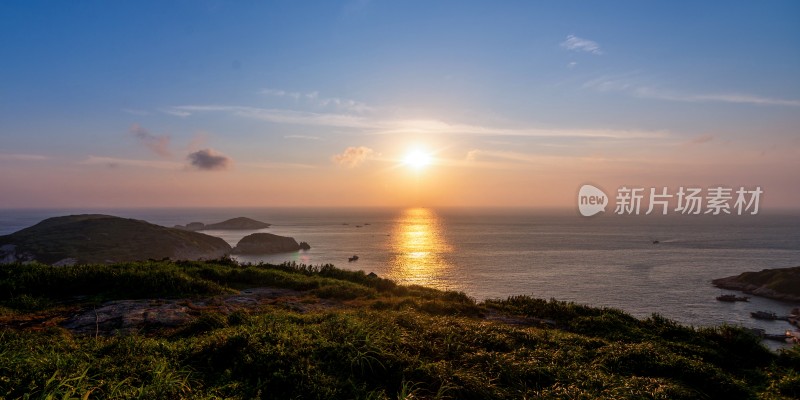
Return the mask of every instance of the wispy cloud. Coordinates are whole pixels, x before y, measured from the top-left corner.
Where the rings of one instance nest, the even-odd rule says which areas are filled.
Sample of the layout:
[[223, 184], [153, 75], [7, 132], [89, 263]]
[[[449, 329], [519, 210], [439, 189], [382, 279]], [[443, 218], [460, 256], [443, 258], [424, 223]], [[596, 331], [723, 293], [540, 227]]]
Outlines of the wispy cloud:
[[317, 167], [315, 165], [298, 163], [269, 162], [261, 162], [259, 163], [243, 163], [237, 164], [242, 166], [258, 168], [267, 169], [312, 169]]
[[187, 157], [191, 166], [201, 170], [223, 170], [228, 168], [232, 163], [232, 159], [225, 155], [208, 148], [191, 153]]
[[363, 117], [347, 114], [325, 113], [318, 113], [281, 109], [268, 109], [240, 106], [198, 105], [175, 106], [171, 109], [192, 113], [199, 112], [228, 112], [234, 115], [262, 120], [275, 123], [307, 125], [328, 126], [347, 128], [366, 128], [370, 126], [368, 122]]
[[466, 161], [473, 162], [491, 160], [498, 160], [520, 162], [529, 163], [541, 160], [543, 157], [524, 153], [504, 151], [473, 149], [468, 152], [466, 156]]
[[585, 52], [597, 55], [602, 55], [603, 53], [598, 43], [590, 40], [581, 38], [574, 35], [568, 35], [565, 41], [563, 41], [560, 45], [564, 48], [568, 50], [573, 51]]
[[635, 166], [640, 165], [646, 165], [656, 162], [663, 162], [663, 160], [657, 160], [651, 157], [641, 157], [637, 158], [627, 157], [594, 155], [576, 154], [562, 154], [558, 155], [537, 153], [530, 153], [481, 149], [474, 149], [467, 152], [464, 160], [459, 163], [454, 161], [450, 164], [467, 167], [491, 168], [500, 169], [540, 168], [548, 168], [548, 169], [590, 165], [600, 167], [612, 164], [622, 164]]
[[122, 111], [129, 114], [133, 115], [142, 116], [150, 115], [151, 114], [149, 111], [137, 109], [124, 108]]
[[310, 140], [321, 140], [321, 137], [317, 136], [305, 135], [284, 135], [283, 137], [286, 139], [291, 139]]
[[322, 107], [333, 107], [337, 109], [360, 113], [369, 112], [372, 108], [365, 103], [349, 99], [344, 99], [337, 97], [324, 97], [320, 96], [319, 92], [315, 91], [305, 93], [292, 91], [287, 91], [279, 89], [269, 89], [262, 89], [262, 94], [278, 97], [286, 97], [291, 98], [297, 101], [302, 100], [314, 105]]
[[769, 106], [779, 106], [800, 107], [800, 100], [790, 99], [773, 98], [749, 94], [733, 93], [701, 94], [680, 92], [664, 88], [660, 86], [645, 84], [628, 75], [614, 77], [602, 77], [590, 80], [584, 83], [583, 87], [600, 91], [619, 92], [640, 98], [644, 98], [683, 102], [712, 102]]
[[41, 155], [28, 154], [10, 153], [0, 153], [0, 160], [17, 161], [41, 161], [49, 159], [49, 157]]
[[138, 139], [143, 144], [155, 153], [163, 157], [168, 157], [172, 154], [169, 149], [170, 139], [168, 135], [154, 135], [137, 123], [133, 123], [129, 129], [129, 133]]
[[692, 145], [697, 145], [710, 142], [714, 139], [714, 135], [710, 134], [705, 134], [701, 135], [691, 139], [687, 144]]
[[376, 154], [373, 149], [363, 146], [356, 147], [348, 147], [343, 153], [332, 156], [333, 161], [338, 164], [349, 168], [353, 168], [360, 165]]
[[711, 94], [690, 96], [688, 101], [714, 101], [732, 103], [738, 103], [760, 105], [766, 105], [789, 106], [797, 107], [800, 106], [800, 100], [773, 98], [744, 94]]
[[364, 116], [339, 113], [314, 113], [301, 111], [235, 106], [207, 105], [186, 105], [173, 108], [190, 112], [226, 112], [239, 116], [258, 119], [274, 123], [307, 125], [357, 129], [368, 134], [400, 134], [404, 133], [442, 135], [500, 136], [539, 137], [630, 139], [657, 138], [668, 137], [668, 133], [660, 131], [597, 129], [539, 128], [519, 127], [509, 128], [445, 122], [440, 120], [422, 119], [389, 119], [372, 116]]
[[183, 118], [190, 116], [191, 116], [191, 112], [181, 110], [173, 109], [162, 109], [160, 111], [166, 114], [175, 116]]
[[387, 134], [407, 133], [440, 134], [483, 136], [530, 137], [587, 138], [628, 139], [662, 138], [670, 135], [666, 131], [657, 131], [625, 130], [605, 129], [580, 129], [558, 128], [537, 128], [517, 127], [511, 128], [484, 126], [458, 123], [449, 123], [437, 120], [407, 120], [403, 121], [392, 121], [387, 123], [376, 133]]
[[148, 160], [125, 159], [112, 157], [94, 156], [89, 155], [86, 160], [80, 161], [80, 164], [87, 165], [101, 165], [112, 168], [124, 166], [163, 169], [176, 170], [183, 167], [180, 163], [170, 161]]

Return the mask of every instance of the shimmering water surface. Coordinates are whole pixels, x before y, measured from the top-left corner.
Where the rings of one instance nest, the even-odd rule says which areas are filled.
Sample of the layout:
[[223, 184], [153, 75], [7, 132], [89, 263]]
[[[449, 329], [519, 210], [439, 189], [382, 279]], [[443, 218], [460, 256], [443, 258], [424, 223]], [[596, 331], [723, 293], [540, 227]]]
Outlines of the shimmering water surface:
[[[712, 279], [751, 271], [800, 265], [800, 216], [772, 215], [721, 217], [700, 217], [604, 216], [584, 218], [571, 213], [549, 213], [521, 210], [468, 210], [412, 208], [408, 209], [182, 209], [102, 210], [107, 214], [136, 218], [167, 226], [197, 221], [209, 223], [243, 215], [274, 225], [261, 231], [289, 236], [312, 244], [310, 251], [255, 257], [240, 257], [241, 261], [278, 263], [288, 261], [311, 264], [331, 263], [346, 269], [363, 270], [402, 282], [462, 291], [478, 299], [497, 298], [521, 294], [620, 308], [638, 317], [658, 313], [686, 324], [704, 326], [727, 323], [762, 328], [772, 333], [781, 333], [791, 325], [780, 321], [756, 321], [749, 316], [750, 311], [765, 310], [785, 314], [798, 305], [754, 297], [747, 303], [725, 303], [714, 300], [717, 295], [730, 292], [715, 288], [709, 283]], [[0, 234], [7, 234], [31, 225], [47, 217], [98, 210], [0, 210]], [[234, 244], [242, 237], [256, 231], [204, 231]], [[347, 262], [351, 255], [359, 255], [359, 261]]]

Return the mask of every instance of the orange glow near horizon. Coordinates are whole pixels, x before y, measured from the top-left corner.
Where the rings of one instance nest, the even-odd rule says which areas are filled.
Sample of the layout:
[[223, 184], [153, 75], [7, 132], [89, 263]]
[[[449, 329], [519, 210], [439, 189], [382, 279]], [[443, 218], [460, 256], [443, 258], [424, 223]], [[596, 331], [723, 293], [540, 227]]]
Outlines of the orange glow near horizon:
[[446, 259], [446, 255], [452, 251], [452, 247], [447, 243], [438, 217], [434, 211], [426, 208], [411, 208], [403, 210], [401, 215], [396, 220], [391, 249], [393, 253], [391, 278], [403, 283], [424, 285], [446, 289], [445, 287], [441, 287], [441, 277], [447, 275], [450, 269], [450, 265]]

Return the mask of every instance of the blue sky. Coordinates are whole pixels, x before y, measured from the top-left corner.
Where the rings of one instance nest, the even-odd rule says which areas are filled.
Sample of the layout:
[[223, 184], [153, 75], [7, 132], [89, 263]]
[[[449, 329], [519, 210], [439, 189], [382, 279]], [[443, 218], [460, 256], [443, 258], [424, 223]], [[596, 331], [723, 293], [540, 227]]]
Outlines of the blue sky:
[[[414, 182], [415, 199], [438, 205], [557, 205], [571, 198], [581, 181], [650, 185], [715, 184], [766, 186], [775, 206], [792, 206], [800, 196], [795, 174], [800, 156], [800, 3], [792, 1], [754, 2], [627, 2], [349, 1], [342, 2], [158, 1], [73, 2], [3, 1], [0, 8], [0, 184], [7, 189], [0, 199], [7, 206], [309, 205], [391, 205], [413, 201], [401, 194]], [[424, 176], [399, 173], [403, 153], [417, 146], [435, 153], [435, 164]], [[245, 194], [235, 201], [213, 194], [220, 187]], [[59, 200], [42, 186], [57, 186]], [[254, 179], [271, 188], [251, 188]], [[483, 193], [501, 190], [501, 200]]]

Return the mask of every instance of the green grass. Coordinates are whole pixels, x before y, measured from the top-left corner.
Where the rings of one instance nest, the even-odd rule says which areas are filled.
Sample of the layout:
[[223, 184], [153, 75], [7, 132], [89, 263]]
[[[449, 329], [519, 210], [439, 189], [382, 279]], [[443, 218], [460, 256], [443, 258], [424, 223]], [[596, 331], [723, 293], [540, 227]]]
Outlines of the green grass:
[[[800, 397], [800, 349], [771, 354], [754, 337], [737, 328], [691, 329], [656, 315], [642, 321], [619, 311], [520, 296], [477, 304], [462, 293], [438, 291], [421, 287], [397, 285], [390, 281], [328, 266], [271, 265], [243, 266], [224, 260], [216, 262], [160, 262], [59, 268], [16, 265], [0, 269], [0, 297], [11, 315], [45, 309], [75, 296], [89, 296], [90, 301], [147, 296], [208, 296], [250, 286], [274, 286], [307, 291], [310, 296], [346, 302], [350, 307], [303, 314], [279, 308], [222, 313], [204, 313], [187, 326], [145, 336], [80, 337], [60, 328], [0, 330], [0, 398], [126, 398], [149, 399], [202, 398], [349, 399], [494, 399], [523, 398], [585, 399], [608, 398], [697, 399], [787, 399]], [[556, 328], [509, 325], [481, 318], [490, 312], [516, 318], [540, 318], [555, 321]]]

